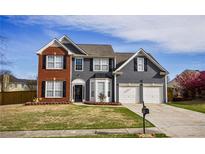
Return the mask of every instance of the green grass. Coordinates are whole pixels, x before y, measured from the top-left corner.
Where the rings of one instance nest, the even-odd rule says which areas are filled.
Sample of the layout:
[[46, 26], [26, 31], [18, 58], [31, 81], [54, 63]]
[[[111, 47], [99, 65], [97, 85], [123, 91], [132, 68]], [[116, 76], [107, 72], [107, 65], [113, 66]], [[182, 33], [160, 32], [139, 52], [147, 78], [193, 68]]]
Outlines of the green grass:
[[190, 110], [199, 112], [204, 113], [205, 113], [205, 101], [201, 100], [202, 101], [198, 100], [193, 100], [195, 101], [188, 101], [176, 102], [172, 102], [168, 103], [169, 105], [182, 108]]
[[146, 138], [144, 137], [149, 138], [165, 138], [169, 137], [164, 134], [149, 134], [144, 136], [141, 134], [111, 134], [101, 135], [97, 134], [99, 135], [94, 135], [78, 136], [63, 136], [47, 137], [48, 138]]
[[[94, 129], [117, 128], [142, 128], [142, 118], [138, 115], [124, 107], [117, 107], [95, 106], [90, 106], [68, 105], [41, 105], [35, 106], [13, 105], [6, 105], [4, 106], [0, 106], [0, 131], [4, 131], [27, 130], [53, 130], [86, 129]], [[146, 121], [146, 127], [152, 127], [154, 126], [150, 122]]]

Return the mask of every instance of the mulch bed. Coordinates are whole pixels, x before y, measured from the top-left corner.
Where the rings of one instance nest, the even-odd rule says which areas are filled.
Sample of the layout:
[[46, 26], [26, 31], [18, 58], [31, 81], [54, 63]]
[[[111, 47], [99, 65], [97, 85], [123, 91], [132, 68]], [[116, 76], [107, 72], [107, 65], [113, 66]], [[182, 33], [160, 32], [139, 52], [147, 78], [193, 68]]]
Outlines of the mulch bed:
[[47, 105], [60, 104], [72, 104], [69, 102], [26, 102], [25, 105]]
[[83, 102], [84, 104], [93, 105], [121, 105], [121, 103], [119, 102], [91, 102], [85, 101], [87, 102]]

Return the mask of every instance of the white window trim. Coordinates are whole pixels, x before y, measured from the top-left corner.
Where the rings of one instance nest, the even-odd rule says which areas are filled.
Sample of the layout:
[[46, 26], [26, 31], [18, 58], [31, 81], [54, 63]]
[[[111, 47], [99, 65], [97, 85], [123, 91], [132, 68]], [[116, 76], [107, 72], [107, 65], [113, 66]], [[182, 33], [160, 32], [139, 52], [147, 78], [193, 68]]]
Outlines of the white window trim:
[[[109, 59], [107, 58], [93, 58], [93, 71], [98, 72], [108, 72], [109, 70]], [[108, 61], [107, 67], [108, 65], [107, 69], [108, 68], [107, 70], [102, 70], [102, 60], [105, 59]], [[95, 60], [98, 59], [100, 60], [100, 70], [96, 70], [95, 67]]]
[[[74, 65], [75, 63], [74, 68], [75, 66], [75, 71], [83, 71], [84, 69], [84, 58], [75, 58]], [[76, 59], [81, 59], [82, 61], [82, 70], [76, 70]]]
[[[62, 95], [63, 93], [63, 81], [59, 81], [51, 80], [50, 81], [46, 81], [45, 88], [45, 98], [63, 98], [63, 95], [61, 96], [56, 97], [55, 94], [55, 83], [58, 82], [62, 82]], [[54, 95], [52, 96], [47, 96], [47, 82], [54, 82], [54, 87], [53, 92], [54, 90]]]
[[[64, 66], [63, 67], [64, 63], [64, 60], [63, 55], [46, 55], [46, 69], [49, 70], [62, 70]], [[56, 56], [62, 56], [62, 68], [56, 68]], [[54, 67], [52, 68], [48, 68], [48, 56], [53, 56], [54, 58]]]
[[[144, 58], [142, 57], [137, 57], [137, 70], [140, 72], [144, 72]], [[140, 68], [139, 64], [139, 60], [142, 60], [142, 69], [138, 69]]]

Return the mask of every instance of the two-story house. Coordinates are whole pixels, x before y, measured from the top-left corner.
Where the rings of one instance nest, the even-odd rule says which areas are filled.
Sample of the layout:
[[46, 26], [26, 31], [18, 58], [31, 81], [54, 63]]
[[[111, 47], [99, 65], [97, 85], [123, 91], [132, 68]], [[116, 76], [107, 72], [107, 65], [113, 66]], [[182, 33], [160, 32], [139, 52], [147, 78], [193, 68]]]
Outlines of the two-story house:
[[143, 98], [146, 103], [158, 103], [167, 102], [167, 76], [168, 72], [148, 53], [141, 49], [135, 53], [115, 53], [111, 45], [89, 44], [76, 44], [71, 39], [64, 35], [62, 38], [53, 40], [42, 48], [37, 52], [39, 64], [38, 67], [38, 90], [37, 95], [42, 98], [42, 101], [50, 101], [54, 102], [59, 101], [65, 102], [63, 101], [81, 102], [86, 101], [99, 102], [102, 95], [104, 96], [104, 102], [138, 103], [140, 100], [140, 94], [139, 85], [142, 79], [143, 81]]

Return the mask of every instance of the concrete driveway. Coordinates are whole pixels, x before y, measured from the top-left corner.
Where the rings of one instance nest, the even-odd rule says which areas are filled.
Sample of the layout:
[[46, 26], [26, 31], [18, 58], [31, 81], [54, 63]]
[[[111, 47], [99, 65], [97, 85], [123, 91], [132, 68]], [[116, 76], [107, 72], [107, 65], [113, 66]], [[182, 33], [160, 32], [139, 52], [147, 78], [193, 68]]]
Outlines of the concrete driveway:
[[[150, 121], [151, 122], [163, 132], [167, 135], [171, 137], [205, 137], [205, 114], [192, 111], [175, 107], [164, 104], [146, 104], [146, 105], [150, 110], [150, 114], [146, 116], [146, 119]], [[132, 111], [142, 116], [141, 111], [142, 105], [140, 104], [122, 104], [126, 107]]]

